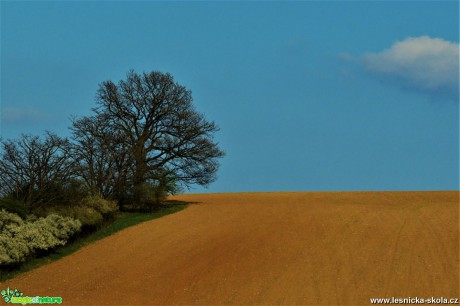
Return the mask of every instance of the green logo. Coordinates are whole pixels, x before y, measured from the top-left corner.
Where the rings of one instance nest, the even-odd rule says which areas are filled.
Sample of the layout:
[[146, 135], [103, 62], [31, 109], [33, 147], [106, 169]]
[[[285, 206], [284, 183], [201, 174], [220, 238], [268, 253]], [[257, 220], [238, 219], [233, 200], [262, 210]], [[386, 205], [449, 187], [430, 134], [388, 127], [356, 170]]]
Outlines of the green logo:
[[11, 290], [10, 291], [9, 286], [6, 290], [2, 290], [1, 292], [2, 298], [3, 298], [5, 302], [10, 303], [13, 297], [22, 297], [23, 293], [18, 291], [17, 289]]
[[28, 296], [23, 296], [23, 293], [15, 289], [13, 290], [8, 287], [6, 290], [1, 290], [1, 294], [3, 299], [6, 303], [26, 305], [27, 304], [62, 304], [62, 297], [50, 297], [48, 296], [44, 297], [36, 296], [32, 297]]

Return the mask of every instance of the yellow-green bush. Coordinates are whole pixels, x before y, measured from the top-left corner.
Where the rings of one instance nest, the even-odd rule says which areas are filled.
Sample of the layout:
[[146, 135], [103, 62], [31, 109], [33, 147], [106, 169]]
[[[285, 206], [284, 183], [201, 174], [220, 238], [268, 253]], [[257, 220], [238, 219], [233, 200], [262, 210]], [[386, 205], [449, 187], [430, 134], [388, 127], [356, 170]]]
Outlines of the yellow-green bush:
[[73, 218], [79, 220], [84, 228], [88, 228], [95, 227], [100, 224], [103, 220], [103, 216], [97, 211], [91, 207], [87, 207], [75, 205], [76, 206], [59, 206], [50, 208], [46, 213], [52, 213], [67, 217]]
[[45, 218], [36, 222], [42, 222], [47, 224], [51, 224], [54, 226], [49, 227], [50, 232], [57, 238], [61, 240], [67, 240], [71, 237], [78, 232], [81, 227], [81, 222], [75, 219], [69, 218], [54, 214], [51, 214]]
[[15, 228], [12, 232], [12, 238], [17, 241], [21, 240], [24, 241], [29, 248], [31, 252], [48, 250], [60, 245], [64, 245], [67, 240], [61, 240], [54, 236], [52, 232], [53, 226], [49, 224], [41, 218], [41, 219], [33, 223], [26, 223], [23, 225]]
[[0, 211], [0, 233], [7, 231], [12, 227], [19, 226], [23, 224], [24, 223], [23, 221], [17, 214], [11, 213], [3, 209], [1, 210]]
[[70, 218], [52, 214], [44, 218], [39, 218], [34, 221], [24, 222], [19, 216], [3, 211], [0, 211], [0, 220], [2, 220], [2, 231], [0, 235], [0, 265], [12, 264], [25, 261], [28, 256], [41, 251], [49, 250], [66, 243], [70, 237], [79, 231], [81, 227], [81, 222], [77, 220]]
[[17, 263], [25, 261], [25, 258], [30, 254], [30, 250], [26, 243], [21, 239], [16, 239], [5, 233], [0, 233], [0, 266], [3, 265]]
[[103, 219], [103, 218], [102, 214], [95, 210], [94, 208], [90, 207], [81, 206], [77, 206], [72, 208], [74, 212], [74, 217], [79, 220], [81, 221], [81, 222], [84, 226], [95, 227], [102, 223]]
[[109, 215], [115, 213], [118, 209], [117, 205], [114, 201], [106, 200], [99, 196], [87, 196], [80, 201], [80, 206], [93, 208], [94, 209], [104, 216]]
[[21, 229], [16, 236], [23, 239], [31, 249], [35, 251], [40, 250], [46, 250], [54, 248], [61, 245], [64, 245], [70, 237], [80, 229], [81, 225], [80, 221], [65, 217], [53, 214], [52, 214], [44, 218], [40, 218], [36, 221], [32, 223], [26, 223], [22, 226], [17, 228]]
[[76, 219], [80, 221], [84, 230], [89, 229], [91, 230], [97, 227], [106, 219], [110, 219], [118, 209], [118, 208], [115, 202], [104, 199], [98, 196], [87, 196], [74, 205], [70, 206], [63, 205], [48, 207], [44, 212], [43, 210], [42, 215], [46, 215], [52, 213]]

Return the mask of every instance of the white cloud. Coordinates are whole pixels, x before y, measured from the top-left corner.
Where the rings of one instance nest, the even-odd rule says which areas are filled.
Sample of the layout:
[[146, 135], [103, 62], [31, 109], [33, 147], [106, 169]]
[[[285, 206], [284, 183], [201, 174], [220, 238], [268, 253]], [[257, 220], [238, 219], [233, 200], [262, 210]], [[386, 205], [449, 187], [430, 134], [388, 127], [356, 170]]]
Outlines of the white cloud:
[[364, 55], [361, 59], [367, 69], [378, 75], [391, 79], [395, 78], [401, 86], [433, 94], [446, 94], [451, 97], [456, 97], [458, 100], [459, 82], [459, 44], [451, 42], [438, 38], [431, 38], [427, 36], [409, 38], [397, 42], [387, 49], [378, 53], [369, 53]]
[[0, 118], [2, 122], [6, 123], [10, 123], [24, 121], [39, 121], [46, 120], [48, 116], [44, 113], [35, 109], [31, 108], [6, 107], [1, 110]]

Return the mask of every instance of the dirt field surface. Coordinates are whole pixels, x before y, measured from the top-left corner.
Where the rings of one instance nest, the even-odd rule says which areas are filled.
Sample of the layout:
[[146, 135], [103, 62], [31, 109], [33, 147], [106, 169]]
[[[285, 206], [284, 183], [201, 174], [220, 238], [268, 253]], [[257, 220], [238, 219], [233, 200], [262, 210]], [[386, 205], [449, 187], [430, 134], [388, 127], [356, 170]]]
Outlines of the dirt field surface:
[[173, 199], [194, 202], [188, 208], [178, 213], [132, 227], [84, 248], [69, 256], [0, 284], [0, 289], [16, 288], [29, 296], [62, 296], [64, 305], [174, 305], [183, 304], [220, 305], [224, 304], [239, 305], [370, 305], [370, 298], [389, 297], [408, 298], [459, 297], [459, 192], [357, 192], [313, 193], [248, 193], [180, 195]]

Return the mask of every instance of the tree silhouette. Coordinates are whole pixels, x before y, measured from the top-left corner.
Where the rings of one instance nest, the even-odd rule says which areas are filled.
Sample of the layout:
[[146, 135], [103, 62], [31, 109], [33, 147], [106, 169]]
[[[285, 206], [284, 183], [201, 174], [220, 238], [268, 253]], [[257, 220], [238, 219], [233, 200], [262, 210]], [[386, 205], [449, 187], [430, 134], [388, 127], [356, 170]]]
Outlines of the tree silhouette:
[[125, 79], [116, 84], [111, 81], [106, 81], [100, 84], [96, 97], [97, 107], [93, 109], [95, 115], [73, 121], [74, 139], [78, 145], [77, 149], [83, 176], [88, 185], [104, 194], [112, 193], [119, 199], [123, 193], [142, 194], [146, 185], [165, 188], [164, 184], [177, 184], [187, 187], [197, 184], [206, 186], [215, 180], [219, 164], [217, 159], [225, 156], [212, 137], [218, 128], [214, 122], [208, 121], [193, 108], [191, 91], [175, 82], [169, 73], [154, 72], [138, 74], [131, 70]]

